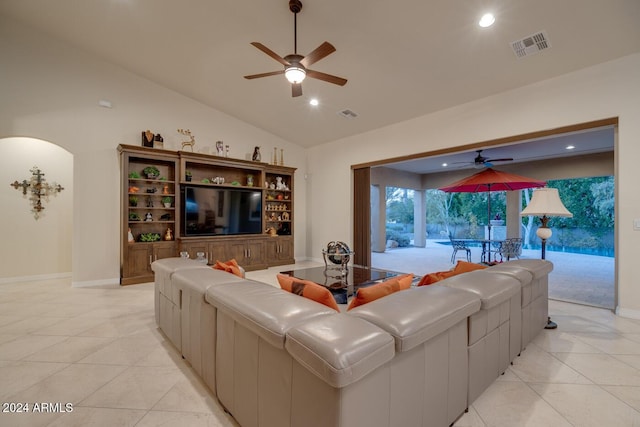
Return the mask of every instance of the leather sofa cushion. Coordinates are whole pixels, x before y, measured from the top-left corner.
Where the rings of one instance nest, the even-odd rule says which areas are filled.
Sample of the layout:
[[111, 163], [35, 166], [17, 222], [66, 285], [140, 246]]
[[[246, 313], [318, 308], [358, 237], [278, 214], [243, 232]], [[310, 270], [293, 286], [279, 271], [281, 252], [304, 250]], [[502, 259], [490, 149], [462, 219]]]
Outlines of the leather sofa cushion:
[[180, 299], [179, 292], [171, 284], [172, 277], [175, 272], [194, 269], [207, 270], [211, 269], [207, 266], [194, 260], [176, 257], [172, 258], [166, 258], [155, 261], [151, 264], [151, 270], [155, 273], [156, 277], [155, 281], [159, 292], [171, 300], [175, 305], [179, 305]]
[[519, 280], [522, 288], [521, 305], [523, 307], [527, 306], [532, 301], [532, 294], [531, 285], [533, 278], [533, 274], [528, 270], [516, 265], [512, 265], [508, 263], [504, 263], [492, 267], [486, 270], [488, 272], [494, 274], [506, 274]]
[[394, 337], [397, 352], [408, 351], [443, 332], [480, 309], [481, 302], [479, 296], [466, 291], [435, 285], [414, 288], [401, 292], [397, 292], [386, 297], [349, 311], [348, 315], [358, 317], [368, 321], [387, 331]]
[[307, 369], [333, 387], [340, 388], [357, 381], [366, 375], [392, 359], [395, 354], [393, 337], [379, 328], [361, 319], [343, 314], [318, 318], [291, 328], [287, 333], [285, 347], [291, 356]]
[[548, 275], [553, 269], [553, 264], [549, 261], [545, 260], [533, 259], [521, 259], [507, 262], [505, 265], [514, 266], [518, 266], [530, 271], [533, 275], [534, 280], [535, 280]]
[[488, 273], [485, 269], [481, 271], [475, 271], [451, 277], [440, 282], [440, 285], [468, 291], [474, 293], [480, 297], [482, 305], [481, 308], [487, 310], [494, 307], [511, 298], [512, 296], [521, 291], [521, 284], [516, 278], [506, 275]]
[[337, 315], [336, 311], [316, 302], [297, 296], [267, 284], [243, 279], [241, 282], [209, 287], [205, 294], [206, 301], [229, 316], [234, 320], [256, 334], [275, 347], [284, 348], [285, 334], [292, 327], [300, 323], [319, 317], [331, 315]]
[[223, 271], [208, 267], [204, 269], [181, 270], [174, 273], [172, 280], [175, 287], [182, 290], [186, 285], [193, 289], [200, 289], [204, 297], [205, 292], [211, 285], [234, 284], [245, 282], [246, 280]]

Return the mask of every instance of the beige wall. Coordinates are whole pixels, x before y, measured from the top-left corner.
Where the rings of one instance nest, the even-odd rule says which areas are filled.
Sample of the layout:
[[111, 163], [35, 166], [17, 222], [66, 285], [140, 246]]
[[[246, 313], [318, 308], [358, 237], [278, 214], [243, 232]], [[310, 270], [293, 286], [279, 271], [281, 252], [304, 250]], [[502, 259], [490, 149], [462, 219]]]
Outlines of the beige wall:
[[[640, 276], [640, 265], [633, 260], [640, 247], [640, 233], [632, 230], [633, 218], [640, 218], [640, 199], [637, 194], [640, 123], [640, 53], [614, 61], [373, 131], [305, 150], [270, 134], [106, 63], [0, 18], [0, 94], [0, 137], [27, 136], [50, 141], [69, 151], [74, 159], [73, 281], [77, 284], [110, 283], [118, 278], [118, 167], [116, 149], [118, 143], [138, 144], [141, 130], [149, 129], [163, 134], [168, 147], [176, 147], [181, 139], [176, 128], [191, 128], [200, 148], [221, 139], [230, 144], [232, 157], [246, 158], [257, 143], [266, 154], [275, 146], [285, 148], [286, 164], [298, 167], [296, 188], [296, 257], [320, 258], [320, 251], [329, 240], [352, 241], [352, 222], [351, 165], [388, 158], [467, 144], [611, 117], [619, 117], [617, 160], [617, 254], [620, 313], [640, 318], [640, 289], [635, 278]], [[99, 99], [109, 99], [114, 109], [98, 108]]]
[[[73, 156], [65, 150], [49, 142], [28, 138], [7, 138], [0, 140], [0, 193], [1, 216], [0, 233], [3, 242], [0, 246], [0, 257], [2, 268], [0, 272], [0, 284], [7, 278], [19, 277], [23, 280], [71, 276], [71, 252], [73, 213]], [[48, 184], [58, 183], [65, 189], [48, 200], [42, 200], [45, 208], [37, 220], [32, 213], [29, 195], [23, 196], [21, 188], [17, 189], [6, 184], [30, 179], [33, 174], [29, 171], [35, 166], [41, 169]]]
[[[640, 318], [640, 287], [637, 282], [640, 272], [640, 265], [633, 258], [640, 253], [640, 231], [633, 231], [633, 218], [640, 218], [640, 199], [637, 195], [636, 183], [640, 181], [640, 168], [636, 165], [640, 154], [640, 102], [640, 53], [621, 59], [421, 117], [374, 131], [365, 133], [310, 149], [308, 156], [315, 159], [309, 166], [311, 181], [309, 187], [314, 196], [309, 202], [309, 219], [314, 225], [307, 239], [309, 256], [317, 258], [320, 248], [330, 240], [352, 241], [352, 201], [351, 186], [337, 185], [351, 180], [351, 165], [500, 138], [612, 117], [619, 117], [616, 178], [617, 204], [616, 222], [617, 246], [616, 256], [619, 297], [618, 311], [623, 315]], [[329, 197], [337, 202], [330, 206], [324, 202]], [[333, 166], [331, 169], [323, 167], [330, 159]]]
[[[273, 147], [284, 148], [285, 163], [299, 168], [296, 174], [295, 201], [296, 258], [304, 257], [306, 248], [305, 233], [306, 204], [304, 179], [306, 159], [305, 150], [284, 140], [116, 67], [8, 21], [0, 16], [0, 94], [0, 137], [28, 136], [49, 141], [69, 151], [73, 156], [73, 208], [72, 279], [75, 286], [118, 282], [119, 274], [119, 166], [116, 148], [119, 143], [139, 145], [141, 131], [148, 129], [163, 134], [167, 148], [176, 148], [184, 137], [176, 132], [177, 128], [190, 128], [196, 138], [196, 151], [211, 147], [220, 139], [230, 146], [231, 157], [246, 158], [252, 154], [254, 145], [261, 145], [264, 158], [268, 160]], [[113, 109], [107, 109], [97, 106], [100, 99], [112, 101]], [[11, 161], [4, 156], [0, 161], [0, 170]], [[17, 273], [27, 275], [37, 274], [31, 266], [27, 271]], [[48, 244], [56, 245], [59, 241], [52, 237]], [[3, 266], [14, 261], [3, 257]], [[68, 252], [66, 243], [59, 251]]]

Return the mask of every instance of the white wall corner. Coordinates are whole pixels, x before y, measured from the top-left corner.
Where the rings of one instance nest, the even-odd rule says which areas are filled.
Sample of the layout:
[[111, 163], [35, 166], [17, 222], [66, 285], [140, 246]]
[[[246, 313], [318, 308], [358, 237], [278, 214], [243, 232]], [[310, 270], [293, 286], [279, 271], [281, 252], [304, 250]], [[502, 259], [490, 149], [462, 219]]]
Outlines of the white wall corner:
[[623, 308], [619, 306], [617, 306], [615, 312], [615, 314], [621, 317], [625, 318], [636, 319], [640, 320], [640, 310], [631, 309], [627, 308]]

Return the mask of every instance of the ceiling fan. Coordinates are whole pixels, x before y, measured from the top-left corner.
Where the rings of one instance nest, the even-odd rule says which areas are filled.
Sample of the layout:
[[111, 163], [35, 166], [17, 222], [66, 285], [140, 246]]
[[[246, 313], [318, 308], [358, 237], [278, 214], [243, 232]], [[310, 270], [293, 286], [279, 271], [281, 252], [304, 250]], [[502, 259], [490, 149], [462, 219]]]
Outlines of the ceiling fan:
[[498, 162], [513, 161], [513, 158], [497, 158], [493, 159], [485, 157], [481, 154], [483, 150], [476, 150], [477, 155], [472, 162], [454, 162], [459, 163], [470, 164], [477, 168], [488, 167], [492, 167], [494, 162]]
[[297, 14], [302, 10], [302, 3], [298, 0], [289, 0], [289, 8], [294, 14], [294, 53], [283, 57], [280, 56], [259, 42], [252, 42], [251, 44], [263, 52], [283, 65], [284, 69], [277, 71], [243, 76], [247, 79], [253, 79], [276, 75], [283, 74], [292, 85], [292, 97], [302, 96], [302, 88], [301, 83], [306, 76], [338, 85], [342, 86], [346, 84], [347, 80], [343, 78], [309, 69], [308, 67], [332, 53], [336, 51], [335, 47], [326, 41], [306, 56], [301, 55], [297, 53]]

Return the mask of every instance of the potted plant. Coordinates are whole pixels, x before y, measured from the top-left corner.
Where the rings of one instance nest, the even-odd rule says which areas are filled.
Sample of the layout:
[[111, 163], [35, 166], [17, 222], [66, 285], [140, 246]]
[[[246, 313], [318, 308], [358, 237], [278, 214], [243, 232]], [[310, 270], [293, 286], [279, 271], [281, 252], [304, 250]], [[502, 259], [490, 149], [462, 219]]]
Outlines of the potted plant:
[[133, 171], [129, 173], [129, 178], [132, 179], [137, 179], [141, 178], [140, 174], [137, 171]]
[[185, 180], [190, 182], [192, 179], [192, 172], [188, 170], [185, 173]]
[[135, 207], [137, 206], [138, 202], [138, 197], [136, 196], [129, 196], [129, 202], [130, 206]]
[[154, 166], [148, 166], [143, 169], [143, 173], [145, 174], [148, 179], [154, 179], [158, 177], [159, 177], [160, 173], [158, 168]]
[[129, 220], [132, 221], [140, 221], [141, 219], [141, 218], [138, 213], [134, 212], [130, 212], [132, 213], [129, 213]]
[[170, 208], [172, 204], [172, 198], [168, 196], [163, 196], [161, 200], [165, 208]]
[[499, 212], [495, 214], [494, 219], [490, 221], [490, 224], [493, 226], [499, 226], [504, 225], [504, 221], [501, 217], [501, 213]]

